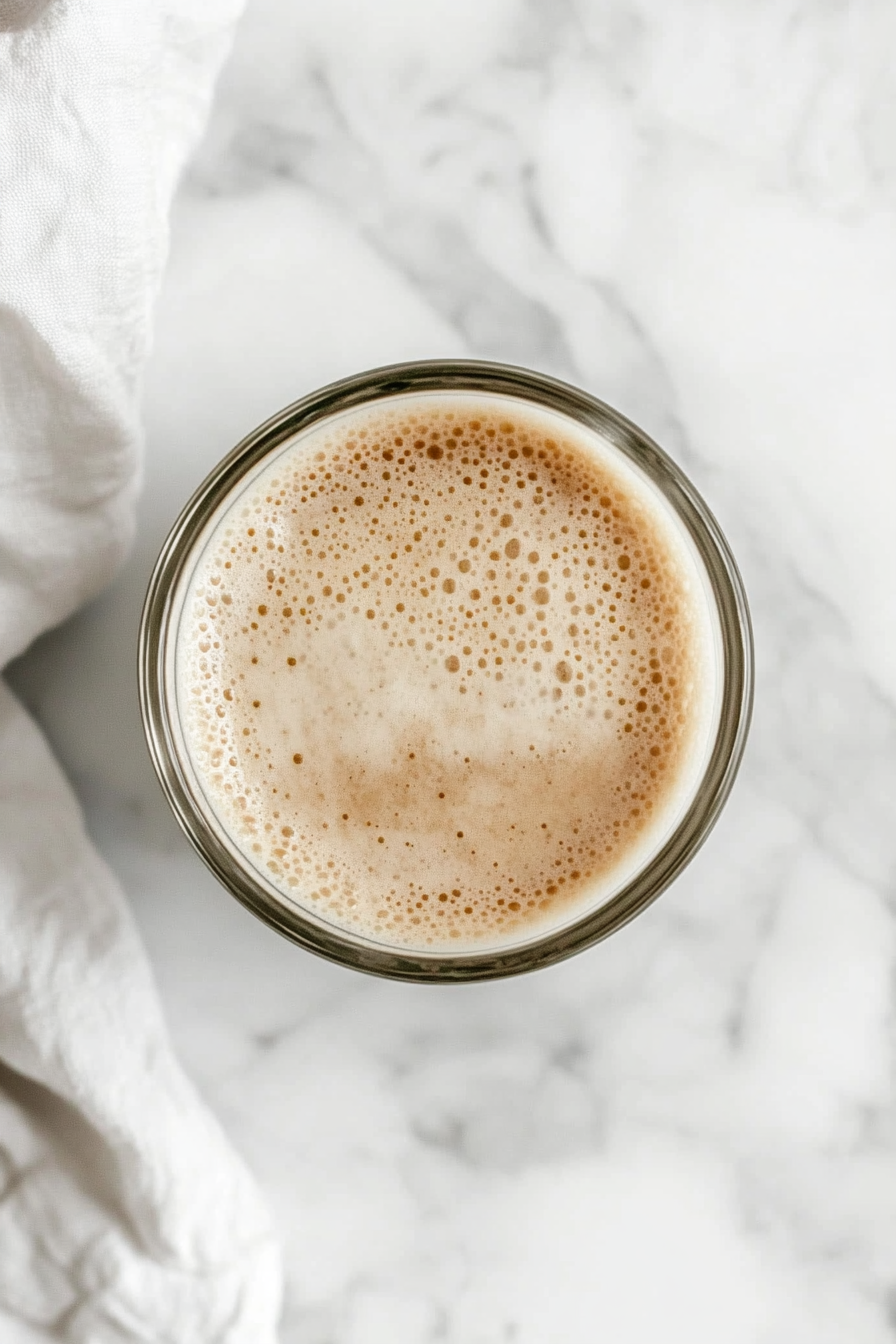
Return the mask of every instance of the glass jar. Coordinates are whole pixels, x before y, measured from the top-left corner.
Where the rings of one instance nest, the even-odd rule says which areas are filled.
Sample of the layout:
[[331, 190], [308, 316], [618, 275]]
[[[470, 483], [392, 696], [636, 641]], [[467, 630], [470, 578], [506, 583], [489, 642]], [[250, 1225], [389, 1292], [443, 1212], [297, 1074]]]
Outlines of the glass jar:
[[[681, 872], [708, 835], [730, 791], [743, 753], [751, 715], [753, 664], [751, 626], [743, 584], [727, 544], [711, 512], [677, 465], [642, 431], [616, 411], [581, 390], [536, 372], [492, 363], [465, 360], [400, 364], [349, 377], [300, 399], [251, 433], [215, 468], [186, 505], [163, 546], [149, 586], [139, 633], [139, 683], [141, 710], [150, 753], [171, 808], [193, 846], [224, 887], [261, 919], [302, 947], [347, 966], [373, 974], [419, 982], [460, 982], [509, 976], [555, 963], [610, 935], [647, 907]], [[551, 412], [596, 436], [656, 491], [669, 511], [700, 572], [715, 634], [718, 693], [713, 726], [694, 789], [661, 842], [616, 890], [553, 927], [538, 929], [514, 942], [431, 950], [394, 946], [333, 923], [282, 890], [254, 865], [222, 824], [188, 751], [178, 706], [177, 634], [192, 575], [216, 526], [264, 469], [303, 434], [346, 411], [393, 399], [431, 394], [475, 393]]]

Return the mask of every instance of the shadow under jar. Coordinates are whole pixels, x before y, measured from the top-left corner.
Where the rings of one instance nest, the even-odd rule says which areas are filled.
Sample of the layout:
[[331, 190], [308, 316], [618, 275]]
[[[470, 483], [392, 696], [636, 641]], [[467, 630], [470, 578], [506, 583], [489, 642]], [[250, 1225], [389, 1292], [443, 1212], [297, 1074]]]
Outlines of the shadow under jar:
[[717, 522], [679, 468], [637, 426], [581, 390], [528, 370], [474, 361], [428, 361], [373, 370], [310, 394], [254, 431], [221, 462], [187, 504], [161, 551], [148, 591], [140, 632], [140, 697], [149, 750], [172, 809], [199, 854], [229, 892], [275, 929], [309, 950], [359, 970], [405, 980], [455, 982], [507, 976], [554, 963], [613, 933], [655, 899], [685, 866], [708, 834], [730, 790], [744, 748], [752, 703], [752, 642], [743, 583]]

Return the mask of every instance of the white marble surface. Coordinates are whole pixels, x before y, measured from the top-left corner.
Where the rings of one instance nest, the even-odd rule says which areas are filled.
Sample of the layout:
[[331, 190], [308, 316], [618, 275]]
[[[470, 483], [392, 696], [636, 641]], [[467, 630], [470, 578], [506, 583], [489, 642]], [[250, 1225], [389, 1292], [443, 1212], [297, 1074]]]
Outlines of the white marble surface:
[[[202, 152], [182, 192], [146, 391], [147, 471], [138, 545], [129, 566], [91, 610], [41, 643], [12, 674], [78, 785], [93, 834], [123, 880], [143, 929], [179, 1054], [259, 1178], [282, 1228], [289, 1276], [282, 1344], [646, 1344], [883, 1344], [896, 1338], [896, 1091], [894, 1087], [896, 684], [894, 479], [896, 315], [896, 9], [878, 2], [653, 0], [388, 0], [305, 5], [258, 0], [245, 15]], [[148, 567], [179, 506], [211, 465], [258, 420], [326, 380], [394, 359], [466, 354], [529, 364], [579, 383], [641, 422], [685, 465], [721, 520], [741, 564], [755, 613], [759, 684], [752, 740], [738, 786], [709, 844], [664, 899], [615, 939], [548, 973], [485, 987], [425, 989], [370, 980], [306, 956], [260, 925], [222, 892], [182, 840], [149, 768], [135, 704], [135, 634]]]

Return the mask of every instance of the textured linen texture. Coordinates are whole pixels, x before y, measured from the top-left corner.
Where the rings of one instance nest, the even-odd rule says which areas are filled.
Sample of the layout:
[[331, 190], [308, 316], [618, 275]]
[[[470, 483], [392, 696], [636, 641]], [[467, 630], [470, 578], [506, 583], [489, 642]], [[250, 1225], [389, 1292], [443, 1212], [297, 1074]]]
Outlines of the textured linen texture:
[[[86, 835], [78, 805], [40, 733], [6, 686], [0, 683], [0, 1304], [0, 1338], [17, 1329], [85, 1343], [271, 1344], [281, 1296], [278, 1246], [257, 1189], [172, 1055], [149, 968], [122, 894]], [[140, 394], [153, 305], [166, 253], [168, 210], [180, 170], [203, 125], [214, 77], [224, 58], [238, 7], [232, 0], [54, 0], [44, 9], [0, 2], [0, 668], [98, 591], [121, 560], [132, 534], [140, 455]]]

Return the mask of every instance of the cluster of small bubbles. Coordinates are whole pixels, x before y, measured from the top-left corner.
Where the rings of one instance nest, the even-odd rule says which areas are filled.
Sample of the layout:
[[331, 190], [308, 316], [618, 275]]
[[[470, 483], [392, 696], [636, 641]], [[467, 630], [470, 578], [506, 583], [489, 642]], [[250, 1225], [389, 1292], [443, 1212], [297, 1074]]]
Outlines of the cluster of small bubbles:
[[284, 894], [349, 928], [396, 945], [436, 947], [510, 938], [575, 906], [637, 848], [681, 771], [690, 741], [699, 686], [693, 598], [676, 554], [609, 453], [594, 454], [523, 408], [508, 404], [418, 397], [355, 413], [298, 441], [223, 518], [196, 570], [181, 628], [179, 660], [185, 726], [192, 756], [237, 844]]

